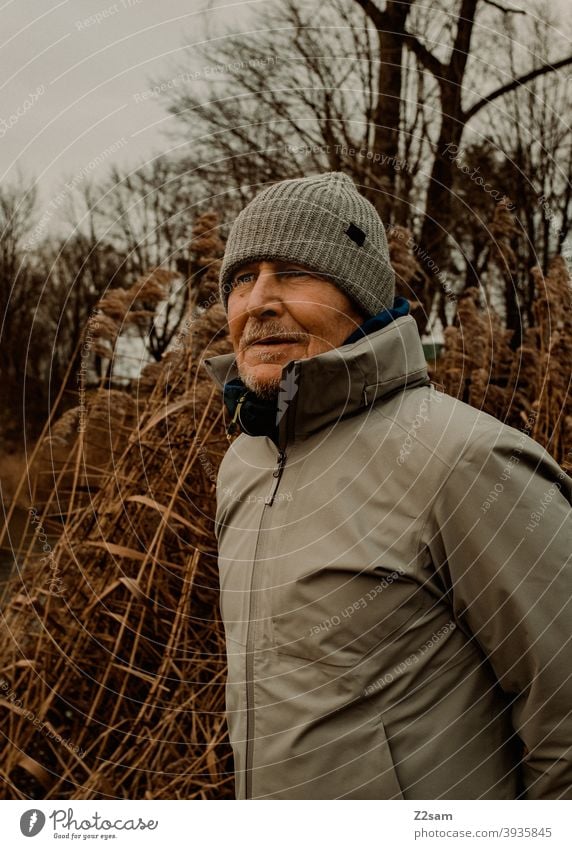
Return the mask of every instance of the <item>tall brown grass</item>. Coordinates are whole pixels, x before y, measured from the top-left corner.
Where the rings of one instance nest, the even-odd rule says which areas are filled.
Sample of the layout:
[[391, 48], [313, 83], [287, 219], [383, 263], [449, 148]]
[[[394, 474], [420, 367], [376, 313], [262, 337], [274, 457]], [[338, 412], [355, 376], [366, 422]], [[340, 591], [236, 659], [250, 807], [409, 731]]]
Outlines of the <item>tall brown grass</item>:
[[[20, 553], [24, 565], [12, 579], [0, 640], [0, 717], [4, 734], [0, 762], [3, 796], [10, 798], [225, 798], [233, 795], [233, 769], [224, 716], [225, 648], [219, 614], [215, 540], [213, 532], [215, 473], [227, 445], [219, 395], [200, 363], [204, 354], [228, 351], [222, 308], [217, 304], [204, 311], [199, 302], [217, 277], [216, 253], [221, 247], [213, 237], [209, 260], [202, 235], [187, 325], [174, 350], [145, 371], [130, 395], [101, 389], [89, 395], [85, 429], [77, 430], [78, 417], [71, 412], [49, 429], [37, 449], [44, 468], [58, 438], [68, 452], [67, 463], [60, 453], [54, 466], [53, 491], [35, 488], [43, 501], [31, 523], [36, 533], [28, 535]], [[131, 297], [121, 293], [99, 304], [110, 321], [102, 322], [107, 344], [114, 344], [111, 322], [122, 322]], [[54, 516], [65, 519], [59, 540], [46, 548], [45, 529], [53, 529]], [[94, 443], [106, 475], [97, 477]]]
[[[22, 550], [23, 567], [13, 578], [0, 641], [0, 696], [2, 794], [10, 798], [224, 798], [233, 796], [232, 761], [224, 715], [225, 645], [219, 613], [215, 539], [213, 531], [216, 471], [227, 446], [220, 395], [200, 365], [205, 354], [229, 351], [222, 308], [214, 303], [221, 244], [216, 235], [216, 217], [209, 215], [197, 221], [189, 282], [191, 293], [188, 320], [175, 350], [147, 369], [128, 394], [99, 389], [89, 398], [86, 431], [78, 434], [74, 415], [51, 427], [36, 451], [49, 466], [51, 438], [64, 436], [65, 450], [53, 465], [53, 488], [35, 489], [42, 506], [37, 513], [42, 527], [58, 516], [63, 522], [58, 540], [47, 554], [38, 535], [29, 535]], [[569, 468], [572, 430], [570, 395], [571, 338], [570, 281], [564, 261], [555, 258], [545, 279], [537, 269], [536, 326], [527, 329], [522, 346], [515, 351], [498, 315], [480, 305], [479, 293], [469, 289], [459, 298], [457, 322], [445, 331], [445, 349], [432, 374], [453, 394], [532, 434]], [[130, 292], [107, 296], [101, 304], [104, 316], [101, 346], [109, 352], [134, 301]], [[390, 239], [394, 265], [410, 297], [422, 274], [404, 232], [397, 241]], [[98, 454], [88, 447], [99, 439]]]

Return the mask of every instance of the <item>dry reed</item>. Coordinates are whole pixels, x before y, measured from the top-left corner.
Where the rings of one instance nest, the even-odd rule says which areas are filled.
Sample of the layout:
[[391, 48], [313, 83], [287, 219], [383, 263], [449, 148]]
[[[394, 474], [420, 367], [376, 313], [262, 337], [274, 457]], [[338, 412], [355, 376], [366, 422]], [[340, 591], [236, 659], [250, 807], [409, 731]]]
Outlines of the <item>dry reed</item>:
[[[6, 798], [224, 798], [233, 796], [233, 768], [224, 715], [225, 647], [218, 607], [218, 585], [213, 518], [216, 468], [227, 446], [219, 394], [200, 363], [204, 354], [228, 351], [223, 312], [218, 304], [205, 311], [196, 304], [196, 287], [186, 330], [161, 364], [149, 366], [130, 394], [99, 389], [88, 399], [85, 428], [79, 429], [77, 411], [66, 413], [37, 448], [36, 463], [51, 470], [51, 488], [37, 482], [30, 510], [30, 531], [19, 555], [23, 564], [11, 580], [1, 633], [0, 712], [3, 734], [1, 765], [2, 793]], [[102, 313], [119, 326], [133, 305], [132, 291], [101, 300]], [[212, 284], [216, 262], [199, 265], [201, 288]], [[64, 519], [57, 541], [50, 542], [57, 519]]]
[[[195, 224], [189, 321], [174, 350], [144, 372], [131, 394], [100, 389], [89, 398], [86, 431], [78, 432], [76, 413], [66, 414], [38, 447], [39, 466], [51, 469], [50, 485], [35, 489], [35, 533], [21, 550], [22, 566], [13, 578], [1, 636], [0, 711], [3, 734], [1, 768], [3, 795], [8, 798], [230, 798], [233, 794], [233, 768], [224, 716], [225, 644], [219, 613], [215, 539], [213, 531], [215, 476], [226, 445], [219, 394], [200, 365], [204, 354], [228, 351], [223, 310], [214, 300], [222, 245], [216, 233], [216, 217], [210, 213]], [[445, 331], [445, 350], [434, 374], [449, 392], [531, 433], [569, 467], [572, 415], [569, 390], [572, 334], [569, 279], [564, 262], [555, 259], [546, 278], [535, 271], [539, 294], [535, 307], [536, 323], [516, 352], [496, 313], [482, 310], [476, 290], [468, 290], [458, 303], [458, 323]], [[139, 310], [142, 285], [151, 299], [161, 297], [161, 278], [153, 271], [155, 285], [145, 278], [126, 292], [110, 293], [101, 303], [101, 333], [94, 341], [107, 356], [132, 309]], [[423, 280], [406, 230], [390, 237], [392, 260], [408, 297]], [[60, 521], [58, 540], [46, 552], [40, 532]], [[507, 265], [511, 255], [502, 243], [496, 260]]]

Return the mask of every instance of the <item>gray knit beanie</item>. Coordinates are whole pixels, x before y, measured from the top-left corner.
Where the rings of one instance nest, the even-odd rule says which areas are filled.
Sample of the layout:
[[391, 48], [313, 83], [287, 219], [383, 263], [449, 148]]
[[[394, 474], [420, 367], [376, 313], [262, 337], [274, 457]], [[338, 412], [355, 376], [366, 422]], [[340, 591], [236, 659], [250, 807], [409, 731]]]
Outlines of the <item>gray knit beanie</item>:
[[219, 278], [221, 300], [226, 310], [233, 275], [241, 265], [254, 261], [290, 261], [326, 275], [368, 315], [374, 315], [383, 309], [393, 307], [395, 276], [389, 261], [389, 251], [384, 227], [374, 206], [361, 195], [350, 177], [342, 172], [327, 172], [316, 176], [285, 180], [265, 188], [242, 210], [234, 222], [227, 241]]

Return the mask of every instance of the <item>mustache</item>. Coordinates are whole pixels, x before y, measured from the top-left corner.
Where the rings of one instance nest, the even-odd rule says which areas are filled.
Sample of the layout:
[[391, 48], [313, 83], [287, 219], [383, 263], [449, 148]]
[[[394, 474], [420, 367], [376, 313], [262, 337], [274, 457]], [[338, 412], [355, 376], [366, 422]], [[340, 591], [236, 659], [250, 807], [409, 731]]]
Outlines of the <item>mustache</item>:
[[309, 340], [309, 334], [301, 331], [296, 331], [290, 330], [277, 321], [269, 321], [253, 323], [246, 327], [241, 337], [239, 348], [241, 351], [261, 340], [270, 336], [275, 337], [285, 337], [288, 341], [297, 342], [305, 342]]

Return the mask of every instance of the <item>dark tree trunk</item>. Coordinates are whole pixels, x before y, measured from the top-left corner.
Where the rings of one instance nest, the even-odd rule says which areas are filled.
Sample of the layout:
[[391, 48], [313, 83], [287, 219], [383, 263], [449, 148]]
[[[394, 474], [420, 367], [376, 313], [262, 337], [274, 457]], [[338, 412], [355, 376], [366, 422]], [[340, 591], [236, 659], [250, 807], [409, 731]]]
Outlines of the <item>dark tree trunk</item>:
[[393, 222], [396, 203], [396, 181], [397, 177], [396, 162], [399, 150], [399, 133], [400, 129], [403, 52], [403, 40], [405, 25], [410, 9], [410, 3], [396, 2], [392, 0], [387, 5], [384, 15], [385, 19], [384, 28], [378, 31], [379, 56], [378, 87], [378, 96], [373, 118], [374, 128], [373, 146], [371, 164], [376, 176], [377, 190], [368, 190], [369, 198], [376, 208], [383, 222], [390, 226]]
[[439, 81], [441, 89], [442, 123], [427, 196], [427, 201], [420, 239], [421, 256], [427, 262], [432, 259], [433, 264], [428, 268], [429, 284], [422, 296], [427, 317], [430, 311], [435, 287], [440, 285], [437, 275], [446, 269], [448, 258], [448, 236], [452, 221], [452, 190], [455, 167], [453, 151], [459, 147], [466, 121], [461, 99], [463, 79], [469, 54], [475, 14], [478, 0], [463, 0], [459, 15], [457, 32], [450, 62], [444, 69], [443, 77]]
[[377, 80], [377, 97], [371, 120], [373, 127], [372, 147], [368, 152], [369, 171], [370, 177], [364, 193], [377, 210], [383, 222], [388, 226], [393, 223], [396, 200], [396, 161], [398, 157], [401, 110], [401, 97], [405, 27], [413, 0], [387, 0], [386, 8], [382, 13], [374, 3], [367, 0], [356, 0], [376, 27], [378, 33], [379, 65]]

